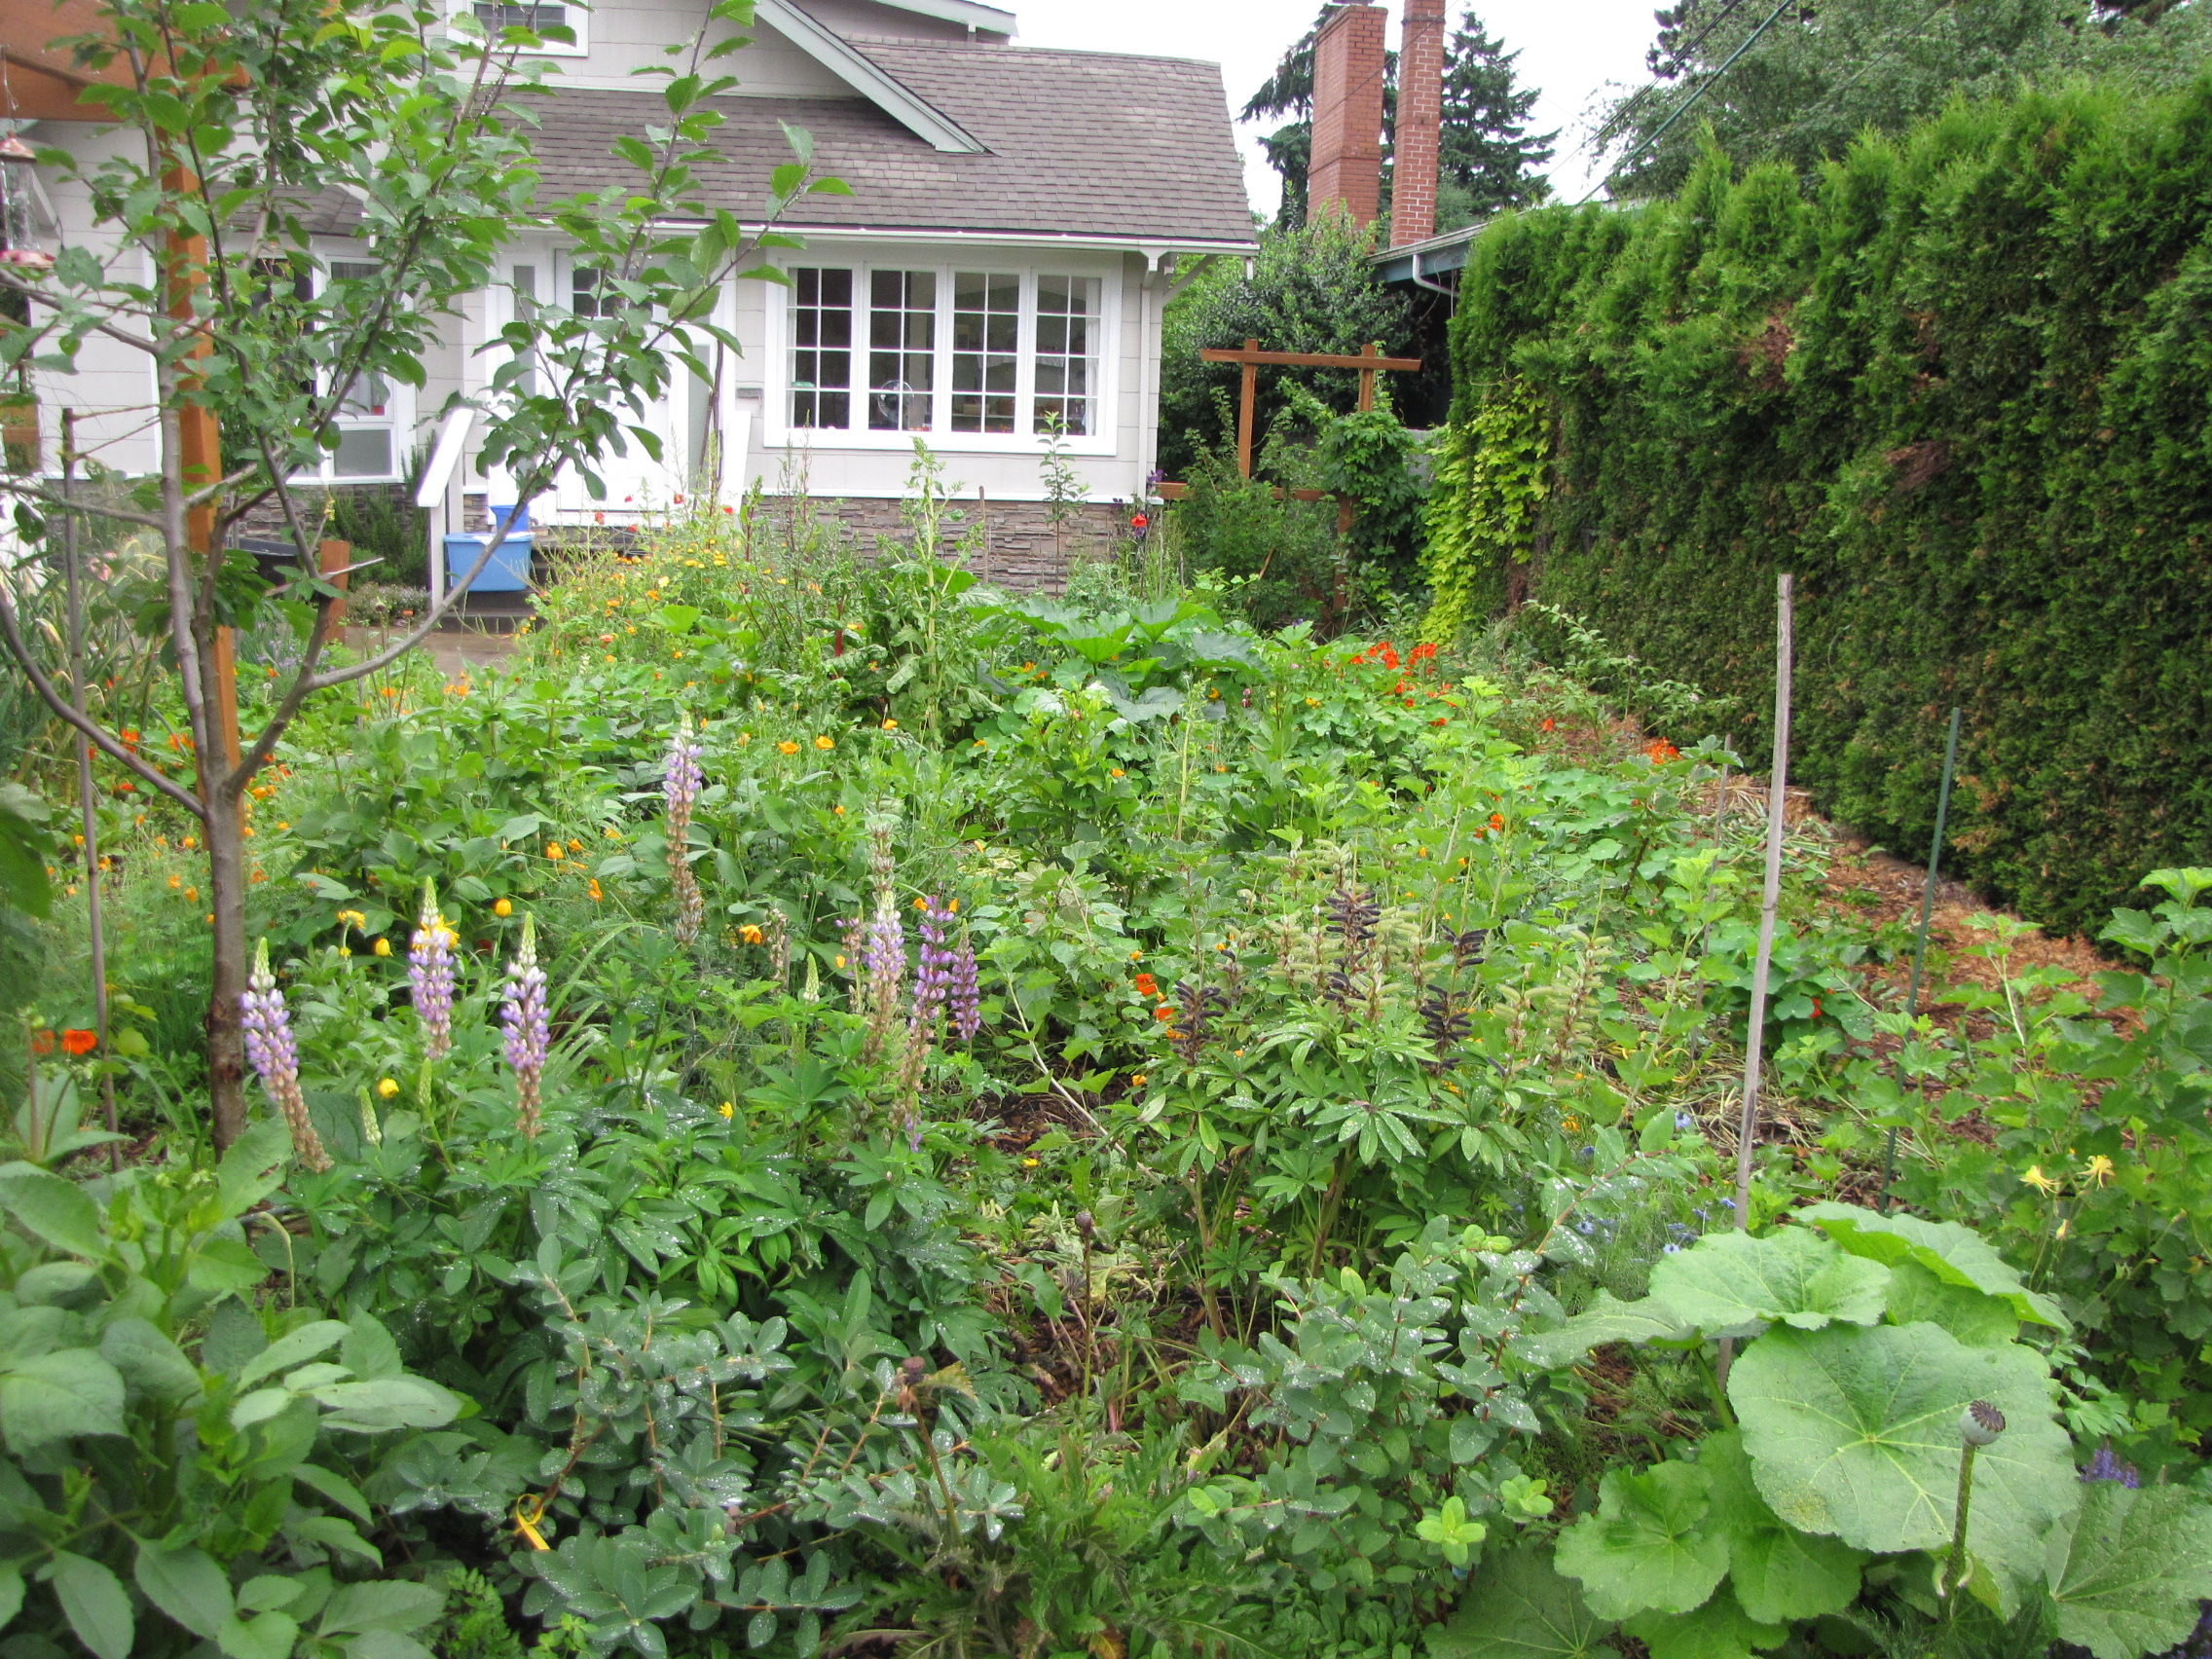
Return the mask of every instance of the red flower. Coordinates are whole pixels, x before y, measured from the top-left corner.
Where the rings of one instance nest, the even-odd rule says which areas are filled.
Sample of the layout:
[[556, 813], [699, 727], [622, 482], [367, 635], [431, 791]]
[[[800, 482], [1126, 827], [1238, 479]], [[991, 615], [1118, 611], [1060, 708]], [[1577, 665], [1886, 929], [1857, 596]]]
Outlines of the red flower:
[[1149, 516], [1140, 512], [1134, 515], [1131, 520], [1132, 529], [1143, 530], [1149, 527]]
[[1679, 752], [1674, 745], [1663, 739], [1654, 739], [1645, 746], [1645, 753], [1651, 763], [1655, 765], [1666, 763], [1679, 757]]
[[1540, 730], [1547, 732], [1552, 731], [1555, 726], [1555, 720], [1551, 718], [1547, 717], [1541, 721]]
[[1150, 973], [1141, 973], [1136, 977], [1135, 985], [1140, 995], [1149, 1000], [1159, 997], [1157, 982]]
[[1493, 830], [1502, 830], [1504, 827], [1504, 820], [1500, 814], [1493, 813], [1489, 820], [1489, 828]]
[[61, 1040], [64, 1051], [72, 1056], [82, 1056], [92, 1051], [97, 1043], [97, 1036], [94, 1030], [70, 1028], [63, 1031]]
[[1417, 664], [1431, 660], [1437, 655], [1437, 646], [1432, 643], [1423, 643], [1416, 647], [1411, 654], [1410, 661]]
[[34, 1055], [43, 1056], [52, 1054], [55, 1047], [54, 1033], [46, 1028], [32, 1031], [30, 1038], [31, 1051]]
[[1388, 641], [1379, 643], [1375, 648], [1384, 665], [1393, 672], [1400, 668], [1400, 659], [1394, 647]]
[[1822, 1008], [1820, 999], [1816, 997], [1812, 1001], [1813, 1018], [1822, 1018]]

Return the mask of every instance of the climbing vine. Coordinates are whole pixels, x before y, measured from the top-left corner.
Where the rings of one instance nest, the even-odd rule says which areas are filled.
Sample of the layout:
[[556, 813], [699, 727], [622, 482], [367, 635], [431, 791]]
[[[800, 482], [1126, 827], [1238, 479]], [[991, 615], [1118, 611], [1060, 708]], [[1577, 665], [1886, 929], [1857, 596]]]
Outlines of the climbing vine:
[[1447, 644], [1470, 621], [1492, 609], [1499, 596], [1492, 592], [1505, 562], [1526, 563], [1531, 555], [1537, 520], [1549, 493], [1547, 463], [1550, 420], [1543, 399], [1518, 377], [1478, 403], [1470, 420], [1448, 426], [1436, 449], [1436, 479], [1426, 513], [1427, 547], [1423, 562], [1433, 594], [1422, 636], [1433, 643]]

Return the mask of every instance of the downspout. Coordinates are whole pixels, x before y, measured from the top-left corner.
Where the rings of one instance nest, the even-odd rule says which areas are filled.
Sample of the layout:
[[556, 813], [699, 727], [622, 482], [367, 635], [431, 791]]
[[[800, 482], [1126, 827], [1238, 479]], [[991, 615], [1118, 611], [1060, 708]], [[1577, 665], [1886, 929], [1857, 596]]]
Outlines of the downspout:
[[1457, 294], [1456, 286], [1448, 286], [1423, 274], [1421, 253], [1416, 250], [1411, 253], [1412, 267], [1412, 279], [1416, 285], [1444, 295], [1453, 300], [1456, 308]]

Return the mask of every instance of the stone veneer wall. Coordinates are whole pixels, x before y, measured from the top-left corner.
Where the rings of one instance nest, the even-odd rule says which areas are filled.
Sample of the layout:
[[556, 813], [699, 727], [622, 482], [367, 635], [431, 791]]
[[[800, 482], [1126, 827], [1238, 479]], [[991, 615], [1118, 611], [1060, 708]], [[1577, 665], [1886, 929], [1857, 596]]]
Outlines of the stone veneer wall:
[[[1016, 591], [1062, 592], [1069, 567], [1083, 558], [1102, 556], [1128, 528], [1126, 510], [1113, 503], [1081, 503], [1064, 534], [1065, 551], [1049, 519], [1047, 503], [1033, 501], [961, 502], [949, 504], [942, 531], [946, 544], [965, 546], [967, 568], [982, 580]], [[759, 499], [756, 522], [758, 532], [781, 537], [801, 514], [812, 518], [818, 533], [868, 553], [882, 542], [906, 540], [905, 500], [898, 498], [799, 498], [770, 495]], [[466, 497], [464, 518], [471, 532], [488, 528], [482, 496]], [[619, 526], [590, 527], [589, 534], [603, 540], [625, 543], [633, 533]], [[539, 526], [540, 544], [564, 532]]]

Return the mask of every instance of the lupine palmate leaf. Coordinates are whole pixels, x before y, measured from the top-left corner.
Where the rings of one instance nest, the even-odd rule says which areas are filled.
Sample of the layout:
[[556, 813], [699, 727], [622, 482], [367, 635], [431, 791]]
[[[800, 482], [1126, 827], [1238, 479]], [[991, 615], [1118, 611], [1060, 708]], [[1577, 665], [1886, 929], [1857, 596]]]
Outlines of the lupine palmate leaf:
[[1931, 1222], [1901, 1213], [1883, 1214], [1841, 1202], [1822, 1202], [1799, 1211], [1802, 1219], [1820, 1227], [1850, 1254], [1887, 1264], [1910, 1259], [1936, 1274], [1942, 1282], [1972, 1288], [2009, 1303], [2020, 1319], [2063, 1330], [2069, 1325], [2054, 1301], [2025, 1287], [2017, 1272], [1975, 1233], [1959, 1224]]
[[1638, 1475], [1618, 1469], [1606, 1473], [1600, 1486], [1600, 1508], [1561, 1533], [1555, 1557], [1557, 1569], [1581, 1581], [1586, 1602], [1602, 1616], [1622, 1619], [1640, 1611], [1685, 1612], [1706, 1602], [1728, 1569], [1727, 1539], [1704, 1525], [1710, 1506], [1710, 1480], [1703, 1468], [1670, 1460]]
[[1732, 1231], [1706, 1235], [1687, 1251], [1661, 1259], [1650, 1272], [1650, 1299], [1708, 1335], [1751, 1335], [1772, 1322], [1812, 1330], [1839, 1321], [1868, 1326], [1881, 1320], [1890, 1273], [1881, 1264], [1846, 1254], [1835, 1243], [1809, 1229], [1789, 1226], [1762, 1238]]
[[2178, 1644], [2197, 1623], [2202, 1599], [2212, 1599], [2212, 1503], [2185, 1489], [2166, 1486], [2134, 1491], [2116, 1481], [2085, 1482], [2082, 1510], [2053, 1527], [2048, 1541], [2047, 1576], [2062, 1640], [2088, 1648], [2096, 1659], [2131, 1659]]
[[1558, 1573], [1541, 1551], [1527, 1547], [1482, 1562], [1452, 1618], [1427, 1632], [1429, 1659], [1597, 1659], [1614, 1626], [1591, 1613], [1573, 1582]]
[[1750, 1659], [1754, 1649], [1772, 1649], [1787, 1641], [1789, 1633], [1785, 1626], [1765, 1624], [1753, 1620], [1725, 1590], [1692, 1612], [1672, 1614], [1648, 1612], [1628, 1620], [1622, 1629], [1644, 1642], [1652, 1659]]
[[1975, 1399], [1993, 1403], [2008, 1420], [2005, 1432], [1977, 1455], [1969, 1551], [2014, 1584], [2041, 1576], [2043, 1532], [2080, 1500], [2067, 1437], [2055, 1419], [2047, 1366], [2040, 1354], [2016, 1344], [2001, 1348], [1971, 1348], [1937, 1326], [1918, 1323], [1866, 1329], [1837, 1326], [1810, 1333], [1777, 1328], [1750, 1346], [1735, 1363], [1728, 1387], [1758, 1491], [1781, 1520], [1801, 1530], [1832, 1535], [1860, 1549], [1880, 1553], [1946, 1547], [1951, 1538], [1962, 1450], [1960, 1416]]

